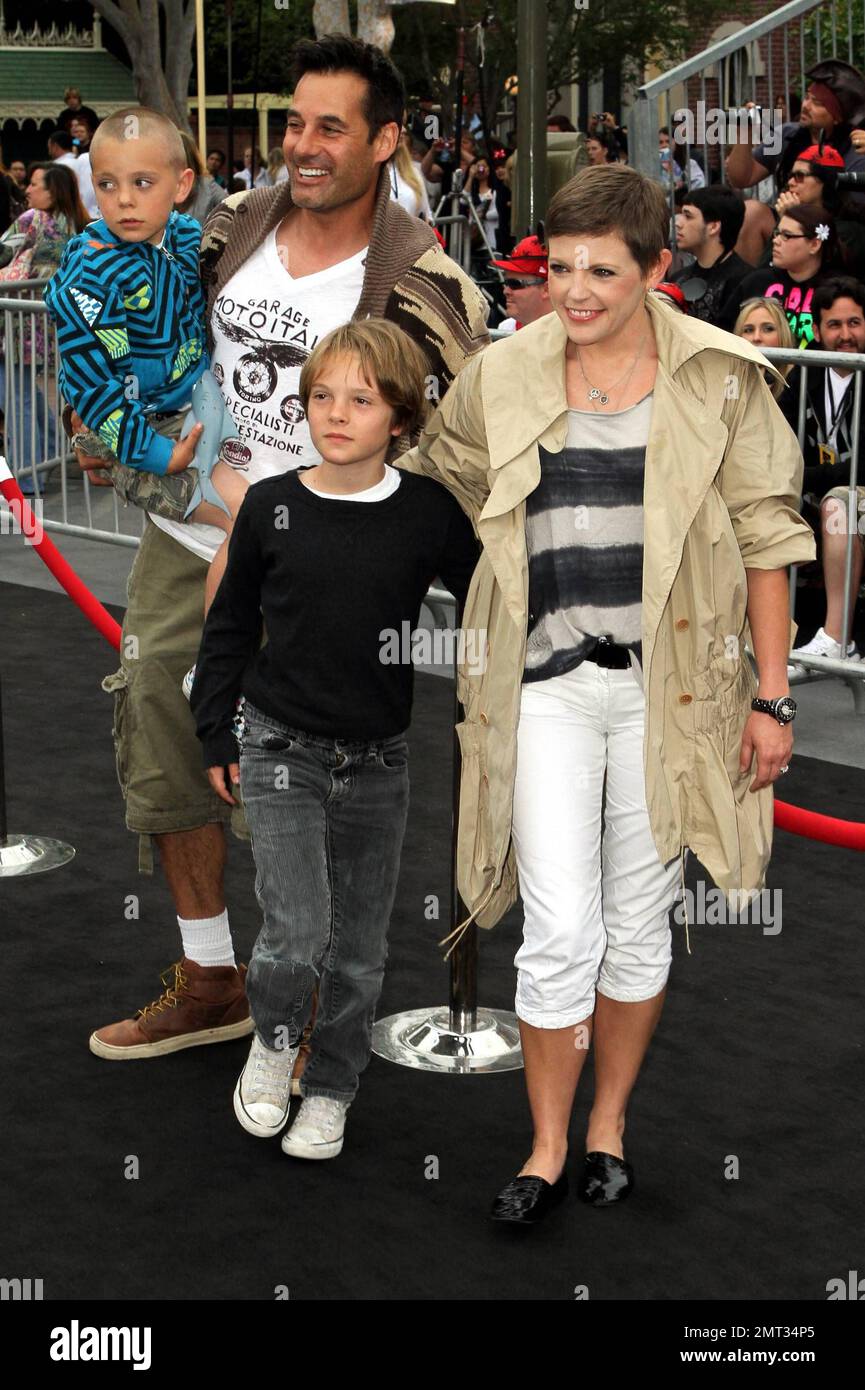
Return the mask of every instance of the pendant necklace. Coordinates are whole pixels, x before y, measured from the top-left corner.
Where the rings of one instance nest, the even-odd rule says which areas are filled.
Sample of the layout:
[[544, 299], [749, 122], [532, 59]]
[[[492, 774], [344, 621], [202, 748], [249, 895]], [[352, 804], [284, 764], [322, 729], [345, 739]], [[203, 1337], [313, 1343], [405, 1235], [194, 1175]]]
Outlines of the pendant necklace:
[[639, 361], [648, 332], [644, 332], [635, 357], [630, 367], [624, 375], [611, 387], [604, 391], [592, 385], [585, 373], [582, 363], [581, 355], [578, 349], [578, 363], [581, 374], [588, 387], [587, 398], [593, 405], [593, 409], [597, 410], [594, 401], [599, 399], [601, 404], [608, 404], [610, 392], [616, 390], [619, 385], [629, 379]]

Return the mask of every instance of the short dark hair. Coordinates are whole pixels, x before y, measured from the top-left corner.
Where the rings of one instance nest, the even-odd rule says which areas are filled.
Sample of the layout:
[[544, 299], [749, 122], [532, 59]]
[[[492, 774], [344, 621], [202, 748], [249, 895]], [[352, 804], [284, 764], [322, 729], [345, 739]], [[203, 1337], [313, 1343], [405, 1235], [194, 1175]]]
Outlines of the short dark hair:
[[47, 144], [53, 143], [58, 147], [67, 152], [73, 150], [73, 141], [71, 135], [65, 130], [60, 128], [50, 131], [47, 137]]
[[829, 279], [815, 289], [812, 300], [812, 317], [817, 326], [820, 327], [822, 310], [829, 311], [839, 298], [851, 298], [865, 313], [865, 285], [853, 277], [838, 275]]
[[164, 147], [166, 158], [179, 174], [186, 166], [187, 154], [180, 131], [165, 114], [154, 109], [142, 106], [131, 106], [117, 111], [103, 120], [93, 134], [90, 146], [91, 161], [95, 161], [106, 140], [121, 141], [142, 137], [160, 140]]
[[667, 244], [669, 229], [669, 210], [665, 193], [660, 183], [645, 176], [631, 166], [616, 163], [584, 167], [553, 196], [548, 209], [545, 226], [545, 239], [548, 246], [553, 238], [561, 236], [598, 236], [616, 234], [623, 240], [644, 278], [656, 264]]
[[226, 161], [226, 157], [223, 151], [215, 148], [207, 150], [207, 159], [214, 155], [218, 156], [222, 164], [224, 165]]
[[701, 214], [705, 222], [720, 221], [720, 239], [725, 252], [732, 249], [738, 239], [745, 217], [745, 202], [738, 193], [725, 186], [712, 186], [688, 191], [682, 199], [682, 205], [693, 205]]
[[301, 39], [294, 46], [291, 64], [292, 90], [306, 73], [354, 72], [367, 83], [367, 92], [362, 111], [369, 127], [369, 144], [385, 124], [395, 123], [401, 128], [406, 104], [406, 90], [402, 75], [388, 57], [376, 46], [346, 35], [337, 34], [315, 39]]

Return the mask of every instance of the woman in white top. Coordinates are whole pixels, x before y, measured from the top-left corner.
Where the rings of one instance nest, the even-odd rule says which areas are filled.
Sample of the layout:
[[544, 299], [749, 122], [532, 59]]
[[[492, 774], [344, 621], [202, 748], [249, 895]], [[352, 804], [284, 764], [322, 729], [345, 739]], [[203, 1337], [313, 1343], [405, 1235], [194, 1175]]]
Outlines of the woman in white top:
[[276, 146], [269, 151], [267, 165], [267, 172], [273, 185], [287, 181], [288, 173], [283, 150], [281, 146]]
[[393, 197], [413, 216], [421, 216], [426, 222], [432, 222], [432, 213], [425, 181], [423, 177], [420, 164], [413, 160], [411, 152], [411, 142], [409, 133], [403, 129], [393, 160], [391, 187]]
[[474, 203], [488, 242], [493, 253], [505, 251], [510, 245], [510, 197], [508, 187], [496, 176], [485, 156], [472, 162], [466, 178], [465, 191]]

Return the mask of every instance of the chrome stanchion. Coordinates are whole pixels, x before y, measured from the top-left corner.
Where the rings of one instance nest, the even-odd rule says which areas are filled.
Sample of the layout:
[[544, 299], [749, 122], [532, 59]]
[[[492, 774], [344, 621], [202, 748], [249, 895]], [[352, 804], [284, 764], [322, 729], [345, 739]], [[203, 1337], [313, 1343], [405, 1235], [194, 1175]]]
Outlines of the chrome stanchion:
[[[401, 1065], [429, 1071], [466, 1074], [515, 1070], [523, 1065], [517, 1018], [513, 1012], [481, 1008], [477, 1006], [479, 949], [477, 924], [472, 922], [450, 955], [450, 979], [449, 1004], [406, 1011], [375, 1021], [372, 1032], [372, 1050], [378, 1056]], [[461, 760], [458, 739], [453, 734], [451, 898], [451, 929], [468, 916], [457, 887], [456, 862]], [[462, 719], [462, 709], [454, 691], [454, 725]]]
[[2, 682], [0, 682], [0, 879], [34, 874], [57, 868], [71, 860], [76, 852], [74, 847], [58, 840], [25, 834], [9, 835], [5, 791], [5, 770], [2, 707]]

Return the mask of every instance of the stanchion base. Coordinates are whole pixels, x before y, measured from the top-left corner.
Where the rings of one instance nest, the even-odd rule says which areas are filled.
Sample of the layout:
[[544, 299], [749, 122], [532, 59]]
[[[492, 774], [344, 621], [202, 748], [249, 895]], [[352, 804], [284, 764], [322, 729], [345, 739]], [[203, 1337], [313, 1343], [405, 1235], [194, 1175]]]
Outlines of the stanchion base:
[[0, 878], [4, 878], [36, 874], [60, 867], [72, 859], [76, 852], [74, 847], [58, 840], [31, 835], [13, 835], [0, 842]]
[[372, 1029], [372, 1050], [378, 1056], [401, 1065], [431, 1071], [466, 1074], [514, 1070], [523, 1066], [517, 1019], [512, 1012], [477, 1008], [475, 1031], [458, 1034], [451, 1029], [449, 1009], [432, 1007], [403, 1012], [377, 1021]]

